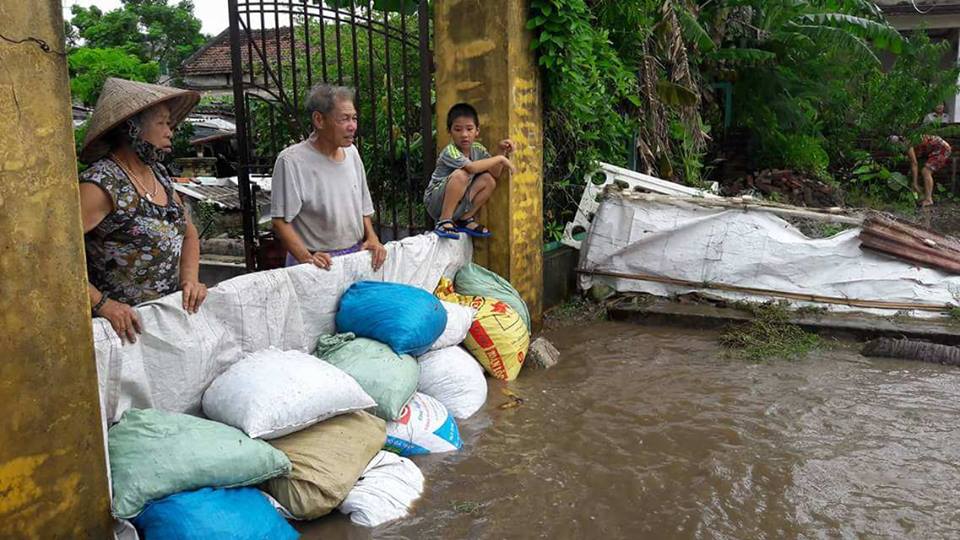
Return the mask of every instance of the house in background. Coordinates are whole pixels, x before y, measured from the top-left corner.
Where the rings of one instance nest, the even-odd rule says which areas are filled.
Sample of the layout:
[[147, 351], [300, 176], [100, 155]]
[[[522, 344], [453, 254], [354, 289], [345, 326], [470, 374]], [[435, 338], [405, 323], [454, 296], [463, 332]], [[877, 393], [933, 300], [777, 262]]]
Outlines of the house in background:
[[[907, 34], [923, 29], [933, 41], [948, 41], [951, 45], [941, 62], [945, 69], [953, 68], [960, 62], [960, 6], [960, 0], [876, 0], [875, 2], [881, 9], [890, 23], [901, 32]], [[960, 122], [960, 94], [946, 102], [947, 113], [951, 122]]]
[[[183, 62], [178, 70], [181, 80], [180, 86], [214, 96], [225, 95], [232, 95], [233, 85], [231, 58], [230, 33], [228, 28], [213, 38], [209, 42]], [[249, 44], [245, 32], [241, 32], [241, 63], [246, 66], [252, 53], [254, 69], [256, 73], [262, 73], [262, 57], [266, 56], [267, 64], [276, 64], [279, 50], [280, 61], [289, 62], [291, 55], [291, 33], [289, 27], [252, 30]]]

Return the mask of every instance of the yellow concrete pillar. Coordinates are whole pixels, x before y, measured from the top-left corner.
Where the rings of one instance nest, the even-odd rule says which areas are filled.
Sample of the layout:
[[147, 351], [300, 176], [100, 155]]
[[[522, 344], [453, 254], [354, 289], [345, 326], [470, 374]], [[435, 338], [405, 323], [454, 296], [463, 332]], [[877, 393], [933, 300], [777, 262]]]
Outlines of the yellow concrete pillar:
[[510, 138], [518, 145], [513, 160], [517, 168], [516, 174], [503, 173], [494, 195], [482, 217], [494, 233], [492, 239], [475, 241], [475, 260], [511, 281], [527, 302], [535, 325], [539, 326], [542, 315], [542, 114], [540, 81], [534, 55], [530, 48], [532, 35], [526, 28], [529, 0], [438, 0], [434, 3], [435, 17], [434, 37], [436, 73], [438, 149], [449, 143], [445, 122], [445, 114], [454, 103], [467, 102], [476, 107], [480, 115], [481, 139], [493, 153], [499, 139]]
[[0, 538], [108, 538], [111, 533], [106, 471], [84, 259], [68, 79], [64, 48], [61, 2], [57, 0], [0, 0], [0, 34], [11, 41], [0, 40]]

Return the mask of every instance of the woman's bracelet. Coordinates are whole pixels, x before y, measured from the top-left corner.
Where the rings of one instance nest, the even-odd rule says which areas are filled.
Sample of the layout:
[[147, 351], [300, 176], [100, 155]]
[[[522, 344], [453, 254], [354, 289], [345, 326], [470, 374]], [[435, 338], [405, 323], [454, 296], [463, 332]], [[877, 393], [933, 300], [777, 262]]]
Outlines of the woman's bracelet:
[[107, 293], [102, 293], [101, 298], [92, 308], [92, 313], [95, 317], [99, 315], [98, 311], [102, 308], [109, 298]]

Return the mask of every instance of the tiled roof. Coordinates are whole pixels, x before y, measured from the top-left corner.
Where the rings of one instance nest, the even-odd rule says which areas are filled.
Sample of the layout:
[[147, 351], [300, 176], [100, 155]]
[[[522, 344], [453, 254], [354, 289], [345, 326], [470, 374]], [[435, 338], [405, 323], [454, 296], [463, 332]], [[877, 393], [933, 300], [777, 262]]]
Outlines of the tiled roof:
[[[203, 47], [184, 61], [180, 67], [180, 73], [184, 75], [226, 75], [231, 73], [231, 56], [229, 28], [212, 39]], [[241, 60], [248, 71], [248, 52], [252, 52], [255, 65], [262, 61], [258, 50], [265, 53], [268, 63], [276, 63], [277, 55], [277, 41], [279, 32], [280, 57], [282, 61], [289, 61], [291, 57], [291, 35], [289, 27], [277, 28], [251, 31], [252, 43], [248, 46], [247, 32], [241, 31]]]

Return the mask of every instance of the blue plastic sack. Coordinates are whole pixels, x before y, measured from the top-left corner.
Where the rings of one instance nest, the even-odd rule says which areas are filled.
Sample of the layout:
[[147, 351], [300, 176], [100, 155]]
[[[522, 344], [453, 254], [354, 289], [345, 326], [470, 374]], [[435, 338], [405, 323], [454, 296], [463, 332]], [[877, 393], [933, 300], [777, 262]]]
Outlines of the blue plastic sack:
[[372, 339], [388, 345], [398, 354], [409, 354], [415, 356], [425, 353], [443, 332], [447, 322], [447, 314], [438, 298], [424, 290], [403, 284], [368, 281], [361, 281], [354, 284], [342, 295], [335, 321], [338, 333], [352, 332], [357, 336]]
[[150, 503], [142, 513], [132, 520], [145, 540], [259, 540], [263, 539], [280, 540], [295, 540], [300, 536], [277, 511], [259, 490], [252, 488], [219, 489], [203, 488], [198, 490], [178, 493]]

